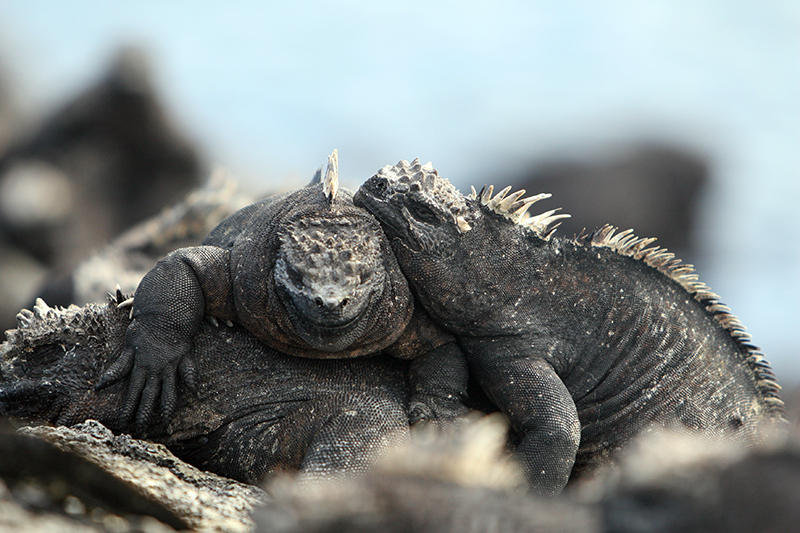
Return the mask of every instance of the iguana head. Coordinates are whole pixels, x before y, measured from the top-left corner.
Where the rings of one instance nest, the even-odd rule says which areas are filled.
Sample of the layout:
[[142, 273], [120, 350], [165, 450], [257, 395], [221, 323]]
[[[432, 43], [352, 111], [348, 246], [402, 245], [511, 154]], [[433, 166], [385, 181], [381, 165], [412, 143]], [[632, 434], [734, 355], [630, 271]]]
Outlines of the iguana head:
[[406, 246], [415, 251], [435, 255], [442, 255], [457, 248], [447, 242], [466, 238], [476, 223], [482, 226], [479, 234], [489, 230], [483, 219], [490, 212], [501, 216], [491, 219], [499, 222], [497, 229], [526, 227], [544, 240], [549, 239], [556, 227], [552, 222], [570, 215], [556, 213], [557, 209], [533, 216], [526, 212], [532, 204], [551, 195], [546, 193], [524, 198], [525, 190], [520, 190], [509, 195], [510, 185], [493, 196], [493, 186], [484, 187], [478, 194], [473, 187], [471, 196], [465, 197], [446, 179], [441, 177], [429, 162], [422, 166], [416, 158], [412, 163], [401, 161], [396, 166], [386, 166], [362, 185], [354, 197], [354, 203], [367, 209], [378, 218], [390, 237], [399, 239]]
[[383, 227], [402, 271], [416, 290], [416, 295], [429, 313], [441, 324], [447, 327], [453, 325], [449, 320], [455, 309], [459, 313], [467, 311], [475, 312], [474, 307], [461, 305], [465, 301], [463, 297], [468, 287], [466, 275], [472, 279], [472, 267], [469, 263], [469, 253], [476, 247], [473, 241], [475, 217], [480, 215], [479, 211], [445, 179], [440, 177], [430, 164], [421, 165], [418, 159], [410, 163], [401, 160], [397, 165], [382, 168], [361, 187], [354, 196], [354, 203], [365, 208], [375, 216]]
[[318, 170], [313, 181], [306, 187], [269, 199], [255, 209], [242, 232], [237, 232], [231, 254], [232, 272], [237, 320], [262, 341], [283, 353], [310, 358], [351, 358], [376, 353], [395, 342], [404, 331], [413, 314], [414, 302], [406, 279], [401, 272], [380, 224], [369, 212], [354, 205], [351, 193], [338, 187], [337, 154], [335, 150], [329, 159], [327, 173]]
[[501, 302], [515, 297], [514, 288], [507, 285], [507, 273], [502, 268], [520, 248], [521, 241], [527, 233], [544, 244], [552, 233], [551, 222], [566, 215], [554, 215], [554, 211], [535, 216], [527, 216], [526, 211], [534, 202], [550, 196], [545, 194], [522, 199], [523, 191], [508, 195], [509, 187], [494, 196], [492, 186], [466, 197], [428, 164], [422, 165], [415, 159], [412, 163], [401, 161], [396, 165], [385, 167], [363, 184], [354, 197], [354, 203], [367, 209], [379, 220], [389, 238], [400, 266], [416, 291], [416, 295], [430, 314], [441, 323], [454, 330], [469, 330], [476, 324], [492, 323], [492, 311], [503, 308]]
[[461, 235], [471, 230], [471, 222], [473, 214], [462, 195], [445, 179], [440, 177], [430, 164], [421, 165], [417, 158], [411, 163], [400, 161], [397, 165], [383, 167], [359, 189], [354, 198], [356, 204], [364, 207], [377, 217], [390, 237], [417, 253], [441, 256], [453, 254]]
[[297, 334], [313, 347], [325, 351], [337, 351], [346, 348], [363, 334], [371, 324], [369, 318], [371, 304], [378, 305], [383, 292], [386, 276], [381, 256], [380, 226], [365, 216], [339, 215], [331, 213], [321, 213], [316, 215], [296, 217], [284, 224], [280, 237], [281, 242], [274, 270], [275, 283]]
[[[5, 332], [7, 340], [0, 344], [0, 416], [11, 416], [41, 423], [71, 425], [85, 420], [88, 412], [95, 418], [113, 426], [117, 421], [123, 398], [118, 387], [97, 393], [94, 387], [103, 371], [122, 348], [130, 310], [120, 306], [126, 299], [118, 289], [116, 296], [111, 296], [111, 304], [89, 304], [80, 308], [74, 305], [67, 308], [50, 307], [39, 298], [32, 310], [23, 309], [17, 316], [17, 328]], [[113, 430], [130, 432], [132, 428], [115, 426]]]
[[[265, 335], [276, 342], [289, 343], [274, 346], [280, 350], [308, 357], [351, 357], [377, 352], [395, 341], [405, 328], [413, 311], [413, 302], [406, 280], [401, 273], [380, 225], [368, 212], [353, 205], [351, 193], [338, 187], [338, 153], [334, 150], [328, 160], [328, 167], [323, 177], [320, 169], [311, 185], [285, 198], [285, 213], [274, 228], [276, 240], [270, 290], [279, 301], [268, 304], [269, 316], [276, 317], [276, 305], [281, 308], [278, 331], [271, 330]], [[249, 265], [247, 270], [261, 270], [267, 266], [257, 262]]]

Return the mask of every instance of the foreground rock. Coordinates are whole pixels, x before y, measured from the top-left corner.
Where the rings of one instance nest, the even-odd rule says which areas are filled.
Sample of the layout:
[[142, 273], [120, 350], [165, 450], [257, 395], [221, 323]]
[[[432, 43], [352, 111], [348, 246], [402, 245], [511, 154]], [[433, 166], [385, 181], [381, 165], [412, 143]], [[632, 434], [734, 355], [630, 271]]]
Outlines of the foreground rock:
[[747, 450], [727, 442], [715, 442], [711, 439], [688, 438], [684, 435], [665, 434], [646, 437], [625, 457], [619, 469], [609, 472], [597, 485], [602, 487], [596, 494], [586, 494], [588, 501], [598, 497], [595, 503], [604, 513], [604, 530], [619, 533], [668, 533], [678, 531], [688, 533], [777, 533], [797, 531], [800, 523], [800, 435], [796, 434], [785, 440], [776, 434], [767, 446], [754, 450]]
[[0, 475], [7, 490], [0, 489], [0, 527], [15, 531], [138, 531], [154, 533], [183, 529], [206, 531], [309, 532], [531, 532], [624, 533], [793, 531], [800, 518], [800, 446], [796, 438], [758, 450], [745, 450], [731, 445], [677, 435], [653, 435], [635, 445], [617, 466], [591, 481], [553, 499], [536, 498], [523, 490], [519, 467], [504, 457], [505, 425], [494, 416], [479, 420], [448, 438], [415, 435], [414, 443], [379, 462], [369, 473], [348, 479], [303, 481], [291, 476], [278, 479], [262, 490], [199, 471], [171, 455], [163, 446], [113, 434], [93, 420], [70, 429], [46, 427], [22, 429], [24, 435], [0, 434]]
[[36, 529], [45, 525], [55, 531], [75, 530], [144, 531], [168, 531], [174, 528], [208, 531], [241, 532], [251, 530], [250, 509], [267, 501], [264, 492], [255, 487], [199, 470], [177, 459], [164, 446], [134, 439], [126, 435], [116, 436], [96, 421], [88, 421], [72, 428], [40, 426], [20, 429], [21, 435], [3, 434], [1, 439], [4, 458], [1, 474], [9, 490], [1, 505], [9, 512], [1, 514], [0, 527]]
[[291, 485], [272, 485], [270, 504], [255, 511], [258, 532], [313, 533], [348, 531], [371, 532], [447, 532], [700, 533], [795, 532], [800, 519], [800, 441], [796, 437], [786, 442], [774, 441], [770, 446], [754, 450], [708, 438], [678, 434], [651, 434], [633, 446], [619, 464], [598, 477], [551, 499], [539, 498], [518, 490], [519, 468], [497, 461], [497, 443], [493, 446], [485, 433], [469, 431], [463, 435], [467, 447], [440, 440], [426, 449], [415, 448], [379, 465], [365, 476], [340, 485], [320, 484], [310, 490]]
[[255, 511], [257, 531], [265, 533], [331, 533], [345, 531], [396, 533], [406, 532], [465, 533], [491, 532], [592, 533], [601, 531], [599, 507], [584, 504], [566, 495], [553, 499], [537, 498], [526, 490], [521, 469], [505, 452], [507, 424], [500, 414], [469, 420], [450, 435], [415, 431], [410, 445], [400, 449], [380, 462], [364, 476], [339, 482], [324, 481], [308, 486], [278, 480], [269, 487], [271, 502]]

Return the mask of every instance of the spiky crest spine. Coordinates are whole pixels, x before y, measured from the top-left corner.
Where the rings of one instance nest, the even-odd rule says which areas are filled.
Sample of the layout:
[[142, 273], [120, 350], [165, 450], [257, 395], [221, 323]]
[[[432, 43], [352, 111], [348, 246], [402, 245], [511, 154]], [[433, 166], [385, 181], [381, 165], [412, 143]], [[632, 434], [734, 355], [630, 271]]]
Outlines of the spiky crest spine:
[[575, 240], [583, 246], [606, 248], [616, 253], [642, 262], [677, 283], [698, 302], [703, 306], [705, 310], [731, 337], [737, 346], [745, 362], [754, 373], [757, 387], [769, 407], [770, 412], [782, 415], [784, 411], [784, 404], [779, 395], [780, 387], [775, 380], [775, 376], [759, 348], [750, 343], [751, 337], [742, 323], [709, 287], [699, 280], [693, 265], [684, 263], [664, 248], [649, 245], [655, 242], [656, 238], [641, 238], [634, 235], [632, 228], [621, 232], [616, 227], [607, 224], [587, 234], [582, 232]]
[[66, 308], [60, 307], [51, 307], [38, 297], [32, 310], [22, 309], [16, 316], [17, 328], [5, 331], [6, 341], [0, 344], [0, 364], [5, 364], [9, 353], [17, 353], [26, 347], [39, 345], [62, 341], [65, 333], [81, 330], [90, 335], [95, 334], [103, 330], [104, 326], [97, 318], [98, 314], [95, 310], [102, 304], [88, 304], [84, 307], [79, 307], [73, 304]]
[[330, 156], [329, 155], [325, 176], [322, 182], [323, 192], [330, 204], [332, 203], [338, 190], [338, 149], [334, 149]]
[[529, 215], [528, 210], [535, 202], [552, 197], [550, 193], [543, 193], [519, 200], [526, 192], [523, 188], [508, 196], [511, 186], [504, 188], [493, 196], [494, 185], [484, 186], [479, 193], [473, 187], [470, 196], [473, 200], [479, 201], [482, 206], [512, 221], [513, 223], [532, 230], [536, 235], [545, 240], [549, 240], [559, 225], [558, 220], [569, 218], [570, 214], [556, 214], [560, 207], [537, 215]]

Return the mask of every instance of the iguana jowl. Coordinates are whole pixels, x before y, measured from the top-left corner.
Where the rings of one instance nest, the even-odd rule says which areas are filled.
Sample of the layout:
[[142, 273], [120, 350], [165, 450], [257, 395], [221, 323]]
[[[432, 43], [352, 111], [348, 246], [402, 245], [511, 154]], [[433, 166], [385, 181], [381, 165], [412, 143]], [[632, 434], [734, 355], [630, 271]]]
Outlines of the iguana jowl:
[[524, 190], [508, 195], [509, 188], [493, 196], [491, 186], [466, 198], [432, 168], [417, 161], [384, 167], [361, 187], [354, 197], [355, 203], [371, 211], [382, 224], [401, 267], [419, 300], [437, 323], [456, 334], [479, 383], [523, 438], [517, 450], [532, 486], [542, 493], [560, 492], [572, 474], [577, 475], [604, 461], [644, 429], [656, 425], [727, 435], [751, 443], [759, 441], [759, 423], [781, 417], [782, 405], [773, 373], [736, 318], [697, 277], [690, 266], [682, 264], [660, 248], [648, 247], [655, 239], [642, 239], [608, 226], [573, 239], [553, 238], [555, 210], [533, 217], [525, 213], [532, 203], [549, 195], [520, 199]]
[[265, 199], [234, 213], [213, 230], [200, 246], [179, 249], [158, 263], [141, 281], [132, 304], [133, 321], [127, 331], [124, 351], [99, 382], [100, 389], [131, 374], [127, 397], [122, 409], [123, 420], [136, 414], [136, 431], [143, 432], [159, 398], [162, 417], [168, 420], [176, 402], [176, 379], [179, 374], [191, 389], [196, 380], [191, 343], [206, 315], [241, 325], [261, 341], [282, 353], [309, 358], [348, 358], [375, 354], [386, 348], [397, 357], [417, 360], [411, 372], [415, 379], [411, 410], [412, 421], [421, 417], [454, 416], [467, 410], [459, 403], [466, 388], [466, 365], [442, 379], [435, 369], [441, 356], [448, 360], [460, 353], [451, 336], [432, 327], [423, 312], [414, 313], [413, 299], [379, 224], [368, 212], [353, 205], [350, 193], [338, 189], [338, 156], [335, 150], [329, 159], [326, 176], [299, 190]]

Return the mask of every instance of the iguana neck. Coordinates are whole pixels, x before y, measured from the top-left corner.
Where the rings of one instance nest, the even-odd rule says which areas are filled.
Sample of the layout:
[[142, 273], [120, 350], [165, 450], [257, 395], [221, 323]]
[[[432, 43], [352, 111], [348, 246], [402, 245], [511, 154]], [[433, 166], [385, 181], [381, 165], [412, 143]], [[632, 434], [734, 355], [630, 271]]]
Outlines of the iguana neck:
[[463, 235], [455, 253], [448, 257], [427, 257], [423, 259], [401, 245], [394, 247], [400, 262], [413, 285], [417, 296], [429, 312], [449, 329], [459, 334], [472, 336], [515, 335], [521, 331], [544, 336], [554, 329], [564, 330], [567, 323], [581, 331], [597, 329], [614, 306], [633, 305], [638, 285], [650, 283], [674, 285], [672, 281], [645, 265], [606, 249], [595, 249], [570, 240], [554, 238], [545, 241], [525, 228], [508, 223], [491, 213], [475, 218], [473, 229]]

